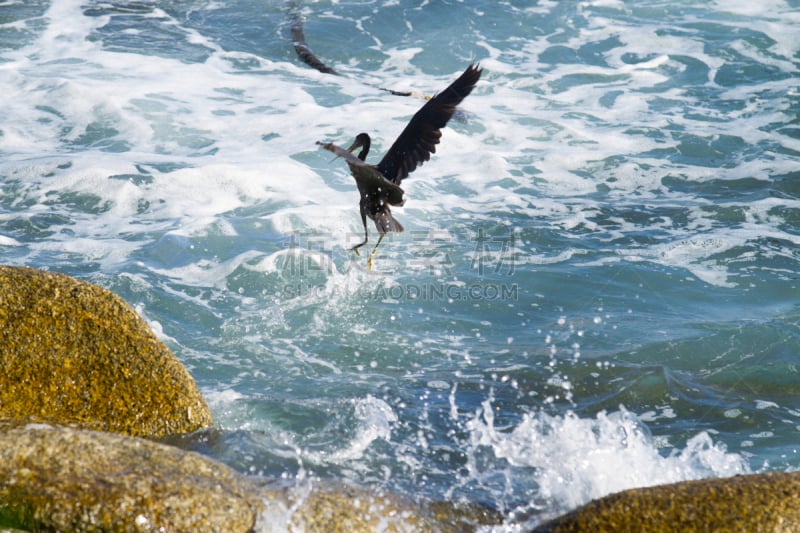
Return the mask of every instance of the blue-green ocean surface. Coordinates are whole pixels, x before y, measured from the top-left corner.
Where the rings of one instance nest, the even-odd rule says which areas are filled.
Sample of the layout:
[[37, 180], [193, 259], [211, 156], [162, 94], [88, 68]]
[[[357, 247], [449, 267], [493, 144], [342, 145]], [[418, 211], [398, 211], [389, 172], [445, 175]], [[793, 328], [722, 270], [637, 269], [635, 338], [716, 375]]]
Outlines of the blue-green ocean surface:
[[[183, 443], [248, 474], [305, 485], [332, 478], [367, 487], [384, 487], [413, 499], [465, 501], [488, 505], [507, 517], [498, 531], [518, 531], [600, 496], [623, 489], [688, 479], [800, 468], [800, 1], [662, 1], [362, 0], [320, 1], [178, 0], [0, 0], [0, 262], [63, 272], [108, 287], [134, 306], [191, 372], [212, 407], [220, 436]], [[393, 212], [407, 231], [384, 238], [372, 269], [348, 249], [362, 238], [356, 186], [344, 162], [317, 148], [317, 140], [348, 146], [361, 130], [373, 136], [372, 163], [379, 160], [424, 100], [393, 95], [377, 87], [432, 95], [447, 86], [470, 62], [480, 62], [484, 76], [445, 130], [435, 156], [403, 182], [407, 203]], [[291, 21], [302, 20], [307, 45], [342, 76], [319, 73], [297, 59], [291, 40]]]

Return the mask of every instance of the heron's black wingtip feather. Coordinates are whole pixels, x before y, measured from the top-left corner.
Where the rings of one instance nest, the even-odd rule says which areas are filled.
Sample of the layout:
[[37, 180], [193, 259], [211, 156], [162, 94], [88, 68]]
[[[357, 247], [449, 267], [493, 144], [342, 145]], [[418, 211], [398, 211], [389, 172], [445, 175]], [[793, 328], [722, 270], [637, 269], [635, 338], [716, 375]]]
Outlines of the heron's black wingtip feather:
[[430, 159], [430, 154], [435, 152], [435, 145], [439, 143], [441, 135], [440, 129], [446, 125], [463, 99], [470, 94], [479, 80], [483, 71], [478, 63], [469, 65], [465, 71], [443, 91], [434, 96], [417, 112], [381, 161], [377, 166], [383, 175], [389, 180], [398, 184], [419, 165]]

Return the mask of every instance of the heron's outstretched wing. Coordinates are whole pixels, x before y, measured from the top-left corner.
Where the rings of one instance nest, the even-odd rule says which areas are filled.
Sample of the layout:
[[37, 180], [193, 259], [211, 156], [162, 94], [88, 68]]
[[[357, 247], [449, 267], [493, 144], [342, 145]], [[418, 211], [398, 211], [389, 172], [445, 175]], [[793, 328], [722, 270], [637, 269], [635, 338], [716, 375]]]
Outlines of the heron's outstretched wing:
[[482, 72], [478, 65], [470, 65], [459, 78], [425, 104], [414, 116], [377, 166], [386, 179], [398, 184], [421, 164], [430, 159], [430, 154], [435, 152], [435, 145], [439, 143], [441, 135], [440, 129], [444, 127], [455, 112], [457, 106], [473, 89], [480, 77]]

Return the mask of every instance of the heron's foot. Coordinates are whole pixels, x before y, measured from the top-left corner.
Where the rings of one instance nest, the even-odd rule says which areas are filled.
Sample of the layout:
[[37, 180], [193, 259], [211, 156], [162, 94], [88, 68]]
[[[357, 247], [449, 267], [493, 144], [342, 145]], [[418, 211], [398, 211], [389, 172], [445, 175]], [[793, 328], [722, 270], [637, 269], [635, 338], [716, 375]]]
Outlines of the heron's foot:
[[367, 271], [370, 272], [373, 270], [373, 256], [372, 254], [368, 257], [367, 264]]
[[358, 250], [369, 242], [366, 238], [364, 241], [351, 248], [352, 251], [358, 256], [360, 256], [360, 251]]

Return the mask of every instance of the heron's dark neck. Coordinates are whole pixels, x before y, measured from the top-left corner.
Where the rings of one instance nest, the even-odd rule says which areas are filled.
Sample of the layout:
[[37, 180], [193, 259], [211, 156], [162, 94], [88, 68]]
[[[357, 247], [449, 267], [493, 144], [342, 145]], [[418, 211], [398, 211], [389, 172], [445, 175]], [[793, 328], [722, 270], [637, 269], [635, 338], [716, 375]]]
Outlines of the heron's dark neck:
[[362, 148], [358, 155], [358, 158], [365, 161], [370, 149], [371, 144], [371, 140], [368, 134], [363, 133], [359, 135], [359, 139], [362, 145]]

